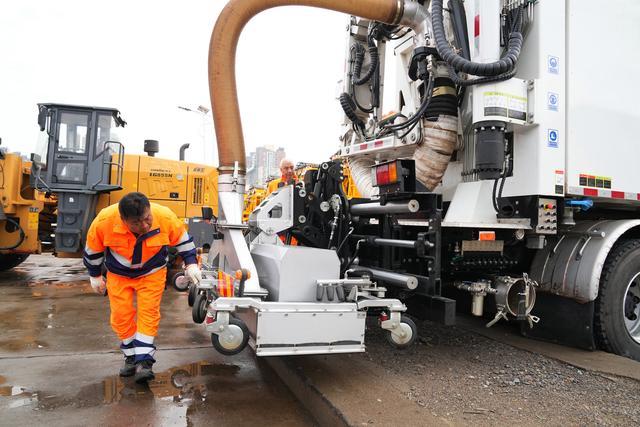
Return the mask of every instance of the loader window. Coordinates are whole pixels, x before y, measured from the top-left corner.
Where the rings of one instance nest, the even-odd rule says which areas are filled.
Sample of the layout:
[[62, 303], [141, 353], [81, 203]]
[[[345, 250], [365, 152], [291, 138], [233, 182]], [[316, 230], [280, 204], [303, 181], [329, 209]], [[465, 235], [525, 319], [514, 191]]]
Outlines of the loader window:
[[80, 183], [84, 182], [85, 176], [85, 164], [80, 162], [66, 162], [62, 163], [56, 163], [56, 182], [76, 183]]
[[95, 158], [99, 157], [103, 153], [105, 144], [108, 141], [120, 141], [119, 137], [116, 132], [117, 125], [112, 113], [105, 113], [101, 114], [98, 114], [98, 118], [97, 129]]
[[57, 151], [79, 154], [85, 153], [87, 143], [88, 131], [89, 115], [84, 113], [66, 112], [61, 112], [60, 121], [58, 131], [58, 146]]

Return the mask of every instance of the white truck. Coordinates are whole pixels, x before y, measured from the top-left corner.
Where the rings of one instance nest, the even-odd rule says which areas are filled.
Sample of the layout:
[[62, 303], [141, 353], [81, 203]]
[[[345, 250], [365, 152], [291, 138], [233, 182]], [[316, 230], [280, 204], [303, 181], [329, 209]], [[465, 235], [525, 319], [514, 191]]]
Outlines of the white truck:
[[[330, 332], [340, 330], [339, 307], [354, 303], [357, 311], [378, 316], [395, 344], [403, 345], [415, 338], [415, 324], [398, 316], [406, 307], [413, 316], [453, 324], [456, 308], [468, 307], [475, 316], [487, 316], [488, 327], [503, 318], [517, 321], [523, 333], [591, 349], [599, 348], [640, 360], [640, 173], [636, 165], [640, 152], [640, 109], [635, 105], [640, 93], [632, 78], [640, 72], [640, 64], [630, 56], [640, 38], [640, 5], [629, 1], [545, 0], [368, 0], [353, 3], [327, 0], [248, 2], [232, 0], [213, 31], [210, 61], [211, 90], [220, 156], [220, 228], [225, 234], [213, 253], [216, 270], [230, 273], [242, 267], [254, 274], [242, 283], [241, 298], [227, 298], [211, 292], [200, 314], [210, 316], [211, 331], [233, 343], [247, 342], [224, 330], [232, 313], [248, 322], [235, 330], [252, 336], [254, 348], [260, 349], [259, 341], [277, 330], [279, 350], [312, 347], [314, 353], [335, 351]], [[231, 62], [220, 49], [235, 52], [236, 29], [262, 9], [288, 4], [311, 5], [350, 13], [342, 94], [338, 97], [345, 116], [338, 159], [324, 163], [302, 183], [289, 185], [265, 200], [244, 227], [236, 217], [243, 186], [244, 151]], [[304, 286], [305, 307], [336, 308], [328, 335], [316, 334], [317, 343], [304, 343], [305, 331], [323, 327], [311, 319], [295, 325], [283, 321], [284, 311], [300, 312], [301, 306], [278, 299], [278, 288]], [[331, 277], [299, 266], [325, 263], [319, 252], [306, 252], [282, 243], [276, 236], [295, 237], [299, 244], [330, 253]], [[352, 351], [363, 351], [365, 325], [345, 322], [346, 338]], [[348, 200], [342, 192], [340, 166], [346, 163], [362, 197]], [[383, 86], [394, 96], [395, 113], [383, 112]], [[384, 77], [389, 62], [397, 67], [393, 80]], [[299, 271], [284, 263], [290, 252]], [[361, 331], [362, 341], [352, 345]], [[621, 88], [621, 77], [630, 80]], [[361, 303], [378, 298], [378, 303]]]

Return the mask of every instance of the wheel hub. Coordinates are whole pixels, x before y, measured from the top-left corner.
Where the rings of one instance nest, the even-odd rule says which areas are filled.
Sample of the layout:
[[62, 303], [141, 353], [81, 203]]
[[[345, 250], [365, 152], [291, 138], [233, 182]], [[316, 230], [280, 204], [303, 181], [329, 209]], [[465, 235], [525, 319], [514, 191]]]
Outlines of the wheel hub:
[[412, 338], [412, 331], [411, 326], [405, 323], [400, 323], [397, 329], [391, 332], [391, 337], [395, 343], [399, 345], [403, 345], [409, 342]]
[[623, 307], [625, 326], [628, 332], [634, 341], [640, 343], [640, 271], [631, 279], [627, 287], [623, 303]]
[[219, 334], [219, 341], [221, 346], [226, 349], [231, 351], [236, 349], [242, 344], [243, 338], [243, 332], [241, 328], [236, 325], [231, 324], [226, 326], [224, 331]]

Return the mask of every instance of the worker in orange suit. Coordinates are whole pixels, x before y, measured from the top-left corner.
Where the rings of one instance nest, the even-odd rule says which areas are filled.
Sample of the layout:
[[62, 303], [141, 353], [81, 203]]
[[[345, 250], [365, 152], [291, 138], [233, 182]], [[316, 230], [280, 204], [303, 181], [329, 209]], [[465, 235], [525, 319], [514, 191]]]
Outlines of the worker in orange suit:
[[273, 180], [268, 183], [267, 190], [267, 194], [270, 194], [275, 191], [280, 187], [296, 181], [295, 171], [293, 162], [290, 160], [285, 158], [281, 160], [279, 167], [281, 173], [281, 177]]
[[[267, 195], [277, 190], [278, 188], [291, 183], [295, 183], [297, 181], [297, 177], [295, 174], [295, 170], [293, 162], [289, 159], [285, 158], [281, 160], [279, 167], [281, 173], [281, 177], [273, 180], [268, 183], [267, 190]], [[289, 243], [290, 244], [296, 247], [298, 243], [296, 238], [291, 235]], [[287, 237], [284, 233], [279, 236], [283, 243], [286, 243]]]
[[[111, 311], [110, 324], [121, 341], [120, 347], [125, 357], [124, 367], [119, 371], [121, 376], [135, 376], [135, 381], [140, 383], [154, 379], [152, 367], [156, 350], [154, 343], [160, 319], [160, 304], [165, 286], [168, 246], [175, 247], [186, 265], [186, 275], [195, 284], [201, 280], [202, 274], [197, 264], [196, 249], [192, 239], [188, 234], [183, 223], [170, 209], [150, 202], [143, 193], [134, 192], [126, 195], [119, 202], [102, 210], [94, 220], [88, 232], [83, 261], [89, 272], [91, 285], [95, 292], [105, 295], [105, 288], [109, 298]], [[102, 274], [103, 261], [107, 271], [106, 282]], [[134, 294], [137, 304], [134, 308]]]

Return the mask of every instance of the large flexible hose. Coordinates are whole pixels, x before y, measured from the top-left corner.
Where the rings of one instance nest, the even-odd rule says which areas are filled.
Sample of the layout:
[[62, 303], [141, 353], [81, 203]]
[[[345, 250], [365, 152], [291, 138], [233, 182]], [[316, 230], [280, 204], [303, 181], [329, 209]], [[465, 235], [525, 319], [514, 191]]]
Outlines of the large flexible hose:
[[[219, 172], [228, 173], [234, 170], [236, 163], [240, 173], [244, 174], [246, 163], [244, 142], [237, 95], [235, 72], [235, 59], [238, 39], [245, 25], [252, 17], [265, 10], [279, 6], [298, 5], [328, 9], [394, 25], [401, 22], [404, 12], [404, 0], [230, 0], [220, 14], [214, 27], [210, 41], [208, 67], [209, 88], [219, 156]], [[416, 13], [410, 7], [408, 12]]]
[[443, 59], [457, 71], [461, 71], [471, 75], [482, 76], [495, 76], [504, 74], [512, 71], [515, 67], [522, 47], [523, 41], [522, 33], [516, 30], [510, 33], [507, 44], [507, 50], [500, 60], [490, 63], [479, 63], [470, 61], [458, 55], [450, 46], [446, 38], [443, 20], [443, 0], [432, 0], [432, 22], [434, 37], [438, 52]]

